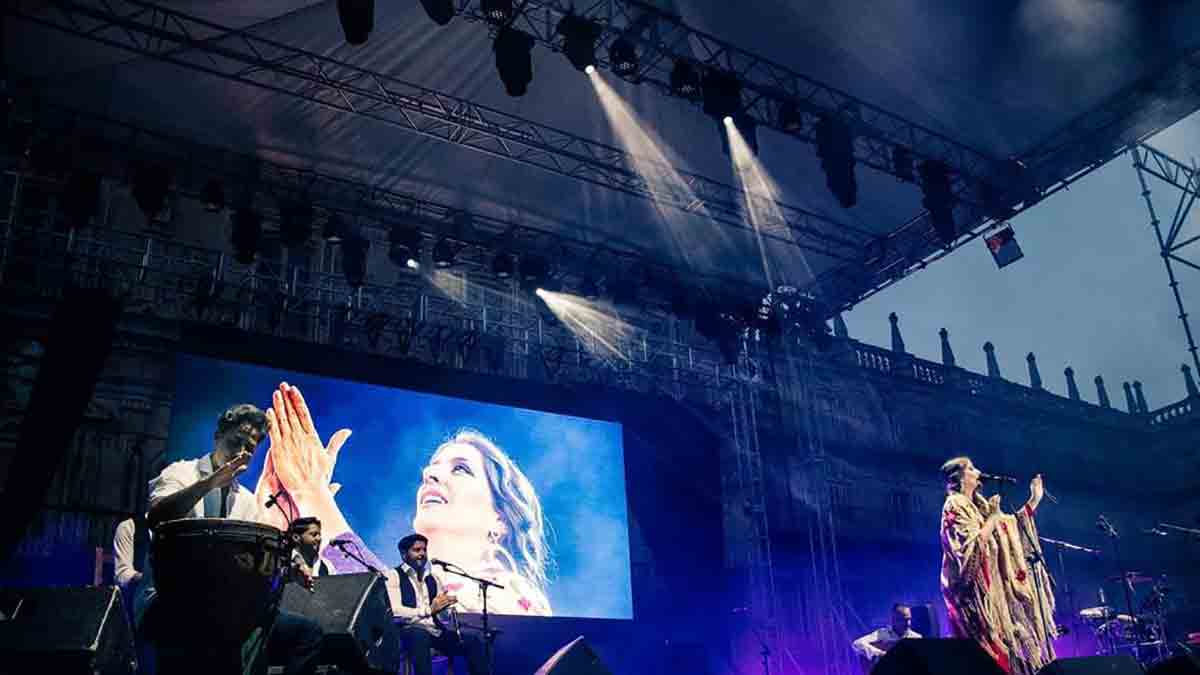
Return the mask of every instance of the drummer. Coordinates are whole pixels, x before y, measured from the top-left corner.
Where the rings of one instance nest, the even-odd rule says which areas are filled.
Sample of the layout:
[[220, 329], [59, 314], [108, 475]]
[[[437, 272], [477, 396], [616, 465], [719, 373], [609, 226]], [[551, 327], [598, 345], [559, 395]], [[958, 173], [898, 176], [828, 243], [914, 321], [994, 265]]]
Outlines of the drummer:
[[[238, 482], [238, 477], [247, 469], [255, 450], [267, 434], [268, 421], [263, 411], [252, 404], [238, 404], [225, 411], [217, 420], [213, 450], [200, 458], [173, 462], [150, 482], [148, 523], [152, 530], [161, 523], [182, 518], [226, 518], [256, 522], [265, 521], [253, 493]], [[288, 675], [301, 675], [313, 672], [323, 633], [316, 622], [281, 610], [276, 617], [268, 648], [271, 663], [285, 664]], [[151, 639], [162, 630], [169, 630], [171, 618], [155, 612], [155, 589], [149, 564], [135, 606], [136, 621], [139, 630], [150, 629]], [[294, 565], [289, 575], [311, 588], [312, 578], [307, 569]], [[194, 636], [199, 641], [205, 636]]]

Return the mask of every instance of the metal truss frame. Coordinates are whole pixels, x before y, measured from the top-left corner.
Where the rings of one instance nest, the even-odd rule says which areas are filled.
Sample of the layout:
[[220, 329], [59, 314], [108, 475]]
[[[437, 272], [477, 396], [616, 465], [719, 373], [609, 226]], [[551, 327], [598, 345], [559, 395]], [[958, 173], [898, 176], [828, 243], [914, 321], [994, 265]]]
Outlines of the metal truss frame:
[[[592, 0], [580, 4], [565, 0], [524, 0], [510, 23], [530, 33], [540, 43], [560, 52], [562, 40], [556, 29], [561, 19], [569, 14], [594, 19], [602, 29], [597, 43], [596, 66], [611, 69], [607, 49], [620, 37], [636, 45], [639, 55], [639, 68], [625, 77], [631, 81], [648, 84], [665, 94], [698, 103], [697, 99], [679, 95], [670, 87], [670, 72], [677, 61], [713, 67], [737, 75], [743, 86], [743, 110], [754, 122], [810, 143], [816, 143], [811, 115], [834, 115], [852, 124], [855, 132], [855, 159], [860, 163], [910, 182], [912, 177], [896, 170], [892, 161], [892, 150], [898, 146], [909, 150], [915, 159], [936, 159], [944, 162], [963, 180], [984, 178], [993, 172], [994, 161], [987, 154], [936, 131], [904, 119], [877, 106], [685, 24], [681, 18], [639, 0]], [[479, 0], [455, 0], [456, 12], [469, 20], [487, 21]], [[810, 118], [807, 124], [790, 123], [779, 114], [784, 104]]]
[[7, 4], [7, 13], [75, 36], [244, 84], [299, 98], [330, 109], [371, 119], [450, 143], [641, 198], [683, 212], [704, 215], [713, 221], [846, 263], [856, 262], [862, 247], [874, 235], [801, 208], [777, 202], [784, 219], [755, 231], [744, 214], [746, 192], [695, 173], [679, 172], [689, 193], [658, 189], [636, 170], [633, 155], [620, 148], [599, 143], [389, 76], [139, 0], [20, 0]]
[[[1200, 260], [1190, 260], [1184, 256], [1183, 250], [1194, 250], [1200, 239], [1200, 235], [1189, 236], [1181, 241], [1180, 236], [1200, 192], [1200, 167], [1187, 165], [1144, 143], [1130, 146], [1129, 151], [1150, 217], [1150, 221], [1168, 277], [1170, 287], [1179, 313], [1178, 317], [1183, 326], [1194, 367], [1200, 372], [1200, 356], [1180, 289], [1180, 284], [1175, 271], [1175, 263], [1200, 272]], [[1160, 218], [1151, 198], [1151, 192], [1147, 177], [1155, 178], [1178, 190], [1179, 196], [1165, 232]]]

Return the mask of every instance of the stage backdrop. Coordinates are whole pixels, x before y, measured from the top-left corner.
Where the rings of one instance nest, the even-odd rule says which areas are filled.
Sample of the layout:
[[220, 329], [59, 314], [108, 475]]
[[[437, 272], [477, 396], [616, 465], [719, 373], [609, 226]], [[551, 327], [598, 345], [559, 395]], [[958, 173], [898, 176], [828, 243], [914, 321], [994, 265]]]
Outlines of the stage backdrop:
[[[544, 509], [551, 557], [547, 595], [554, 617], [633, 619], [633, 611], [622, 427], [618, 423], [522, 409], [181, 353], [177, 361], [175, 397], [167, 449], [168, 461], [198, 457], [210, 451], [217, 417], [230, 405], [245, 402], [268, 408], [272, 391], [283, 381], [301, 389], [323, 442], [337, 429], [348, 428], [353, 432], [340, 454], [333, 480], [342, 485], [337, 500], [354, 530], [376, 554], [391, 565], [399, 564], [396, 541], [411, 531], [421, 473], [438, 446], [461, 429], [479, 430], [504, 451], [528, 477]], [[264, 441], [242, 482], [253, 491], [262, 468], [269, 442]]]

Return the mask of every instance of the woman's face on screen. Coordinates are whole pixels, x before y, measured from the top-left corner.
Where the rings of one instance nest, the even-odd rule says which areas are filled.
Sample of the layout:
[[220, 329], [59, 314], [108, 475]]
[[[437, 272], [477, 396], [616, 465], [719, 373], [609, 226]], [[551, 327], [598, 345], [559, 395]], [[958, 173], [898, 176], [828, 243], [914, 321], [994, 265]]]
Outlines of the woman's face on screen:
[[417, 508], [413, 529], [433, 539], [438, 531], [459, 536], [470, 535], [486, 538], [490, 532], [497, 532], [499, 522], [485, 470], [483, 455], [471, 445], [459, 443], [448, 443], [439, 448], [423, 472], [423, 479], [417, 494]]

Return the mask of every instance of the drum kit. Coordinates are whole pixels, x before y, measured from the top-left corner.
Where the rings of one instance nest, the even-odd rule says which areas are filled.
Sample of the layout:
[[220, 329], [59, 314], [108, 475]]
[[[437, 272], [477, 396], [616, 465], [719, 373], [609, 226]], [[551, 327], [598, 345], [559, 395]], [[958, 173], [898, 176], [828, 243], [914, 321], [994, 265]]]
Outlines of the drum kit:
[[1099, 592], [1100, 605], [1079, 611], [1079, 617], [1084, 624], [1090, 627], [1097, 640], [1101, 654], [1113, 655], [1127, 654], [1132, 656], [1145, 667], [1165, 659], [1172, 655], [1166, 631], [1166, 616], [1171, 589], [1165, 577], [1156, 577], [1138, 572], [1127, 572], [1108, 578], [1109, 582], [1122, 584], [1127, 599], [1131, 599], [1139, 588], [1147, 590], [1143, 598], [1135, 607], [1130, 601], [1131, 611], [1122, 612], [1107, 604], [1103, 588]]

